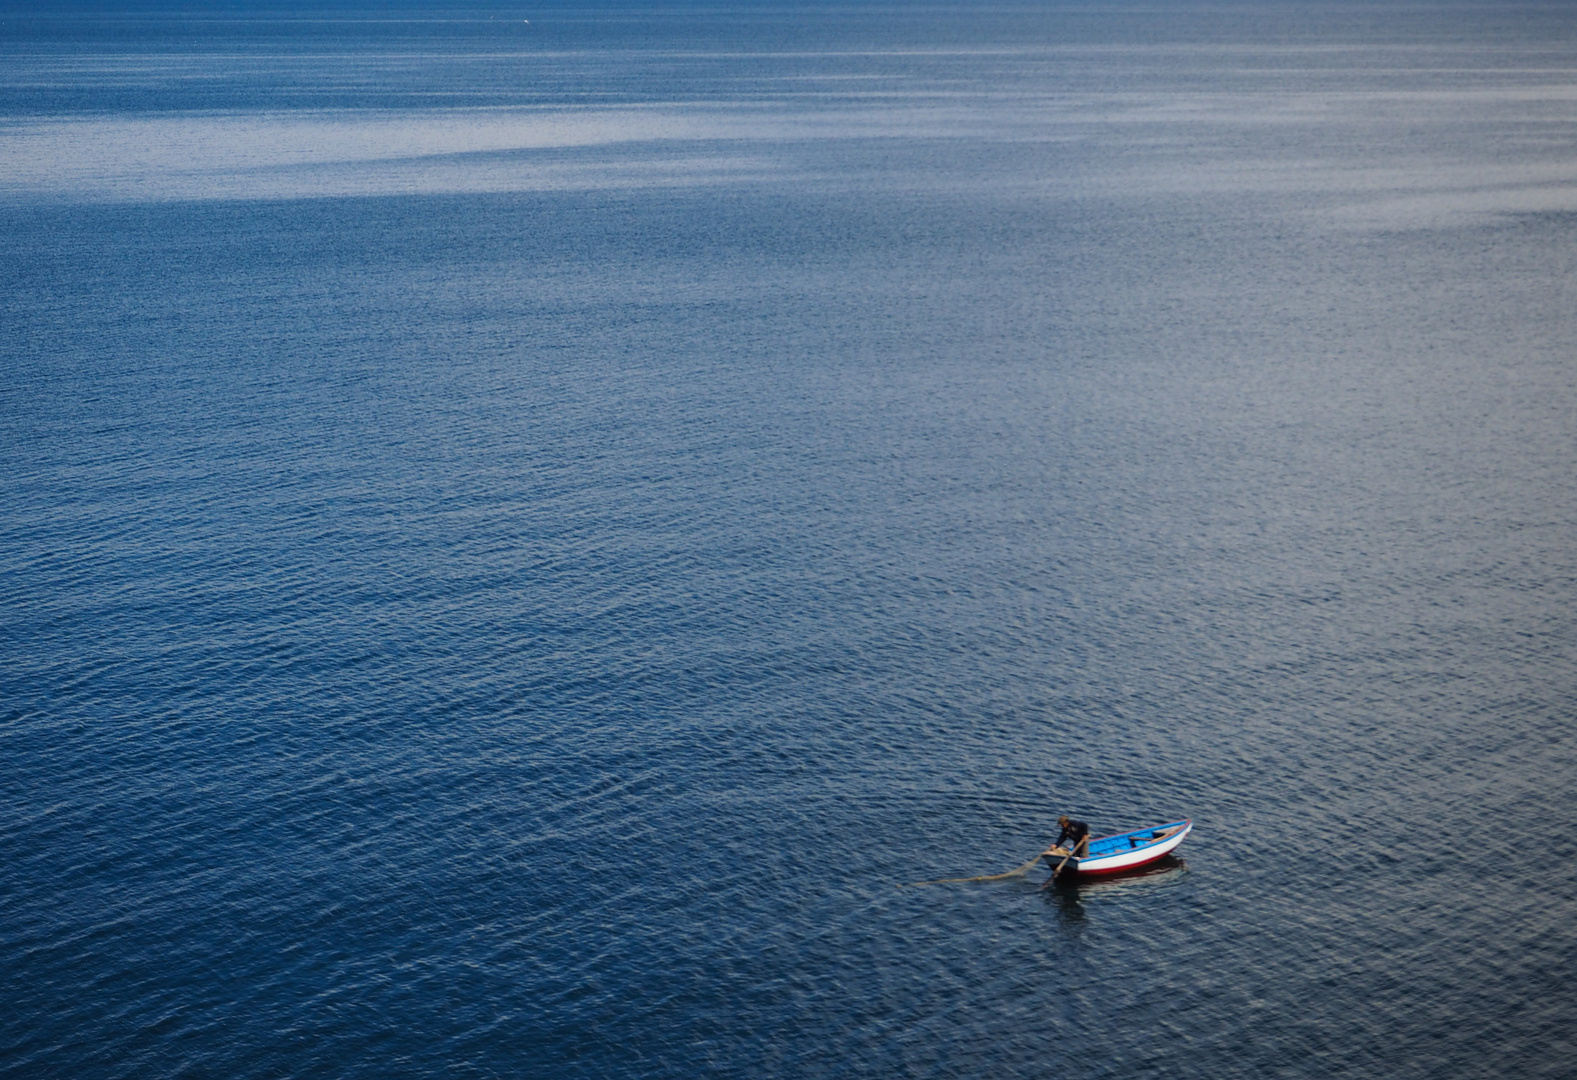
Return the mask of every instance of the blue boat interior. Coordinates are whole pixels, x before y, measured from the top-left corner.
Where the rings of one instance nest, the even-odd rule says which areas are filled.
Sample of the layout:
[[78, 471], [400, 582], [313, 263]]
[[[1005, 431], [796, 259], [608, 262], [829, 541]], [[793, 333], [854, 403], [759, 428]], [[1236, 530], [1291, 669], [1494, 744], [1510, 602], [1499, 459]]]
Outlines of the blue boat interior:
[[1158, 843], [1172, 836], [1188, 823], [1186, 819], [1164, 825], [1149, 827], [1131, 832], [1105, 837], [1091, 841], [1086, 859], [1091, 859], [1119, 854]]

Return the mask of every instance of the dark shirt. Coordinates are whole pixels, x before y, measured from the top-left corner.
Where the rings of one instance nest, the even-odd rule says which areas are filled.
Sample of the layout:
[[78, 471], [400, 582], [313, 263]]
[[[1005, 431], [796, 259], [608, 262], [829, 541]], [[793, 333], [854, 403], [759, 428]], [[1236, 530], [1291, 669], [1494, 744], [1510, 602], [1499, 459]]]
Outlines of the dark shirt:
[[1070, 820], [1069, 824], [1063, 827], [1054, 847], [1063, 846], [1069, 839], [1075, 845], [1086, 838], [1089, 832], [1089, 826], [1082, 821]]

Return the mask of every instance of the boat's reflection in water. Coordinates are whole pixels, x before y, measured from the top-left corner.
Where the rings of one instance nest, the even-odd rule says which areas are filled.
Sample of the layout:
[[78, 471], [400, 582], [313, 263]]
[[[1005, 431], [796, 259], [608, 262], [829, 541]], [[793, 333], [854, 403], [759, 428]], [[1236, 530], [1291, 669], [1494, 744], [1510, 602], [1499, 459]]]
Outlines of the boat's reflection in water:
[[1186, 860], [1174, 855], [1168, 855], [1147, 866], [1125, 874], [1084, 878], [1072, 877], [1048, 883], [1040, 894], [1057, 907], [1059, 919], [1067, 929], [1077, 929], [1087, 916], [1082, 901], [1122, 896], [1133, 897], [1154, 889], [1169, 887], [1182, 879], [1187, 868]]

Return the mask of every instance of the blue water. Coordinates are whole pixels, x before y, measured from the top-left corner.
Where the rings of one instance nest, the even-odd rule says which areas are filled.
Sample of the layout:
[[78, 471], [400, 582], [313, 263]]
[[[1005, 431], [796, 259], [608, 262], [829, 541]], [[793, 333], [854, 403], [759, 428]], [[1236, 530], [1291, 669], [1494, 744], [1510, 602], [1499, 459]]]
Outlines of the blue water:
[[[1236, 5], [451, 9], [0, 12], [0, 1075], [20, 1077], [1568, 1077], [1577, 1045], [1577, 10], [1568, 5], [1240, 3]], [[1064, 811], [1108, 833], [1189, 816], [1196, 828], [1177, 858], [1145, 877], [1041, 892], [1044, 870], [1000, 883], [897, 888], [902, 882], [1005, 871], [1048, 844]]]

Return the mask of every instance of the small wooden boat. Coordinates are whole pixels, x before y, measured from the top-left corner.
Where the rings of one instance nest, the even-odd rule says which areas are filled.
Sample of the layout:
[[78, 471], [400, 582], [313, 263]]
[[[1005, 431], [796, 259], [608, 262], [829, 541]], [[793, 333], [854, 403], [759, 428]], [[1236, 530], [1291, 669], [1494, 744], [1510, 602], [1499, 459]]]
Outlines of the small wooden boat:
[[[1090, 840], [1087, 854], [1074, 858], [1069, 858], [1057, 877], [1059, 881], [1070, 879], [1127, 872], [1153, 864], [1176, 849], [1191, 831], [1191, 819]], [[1064, 855], [1047, 853], [1043, 856], [1054, 872], [1063, 863]]]

